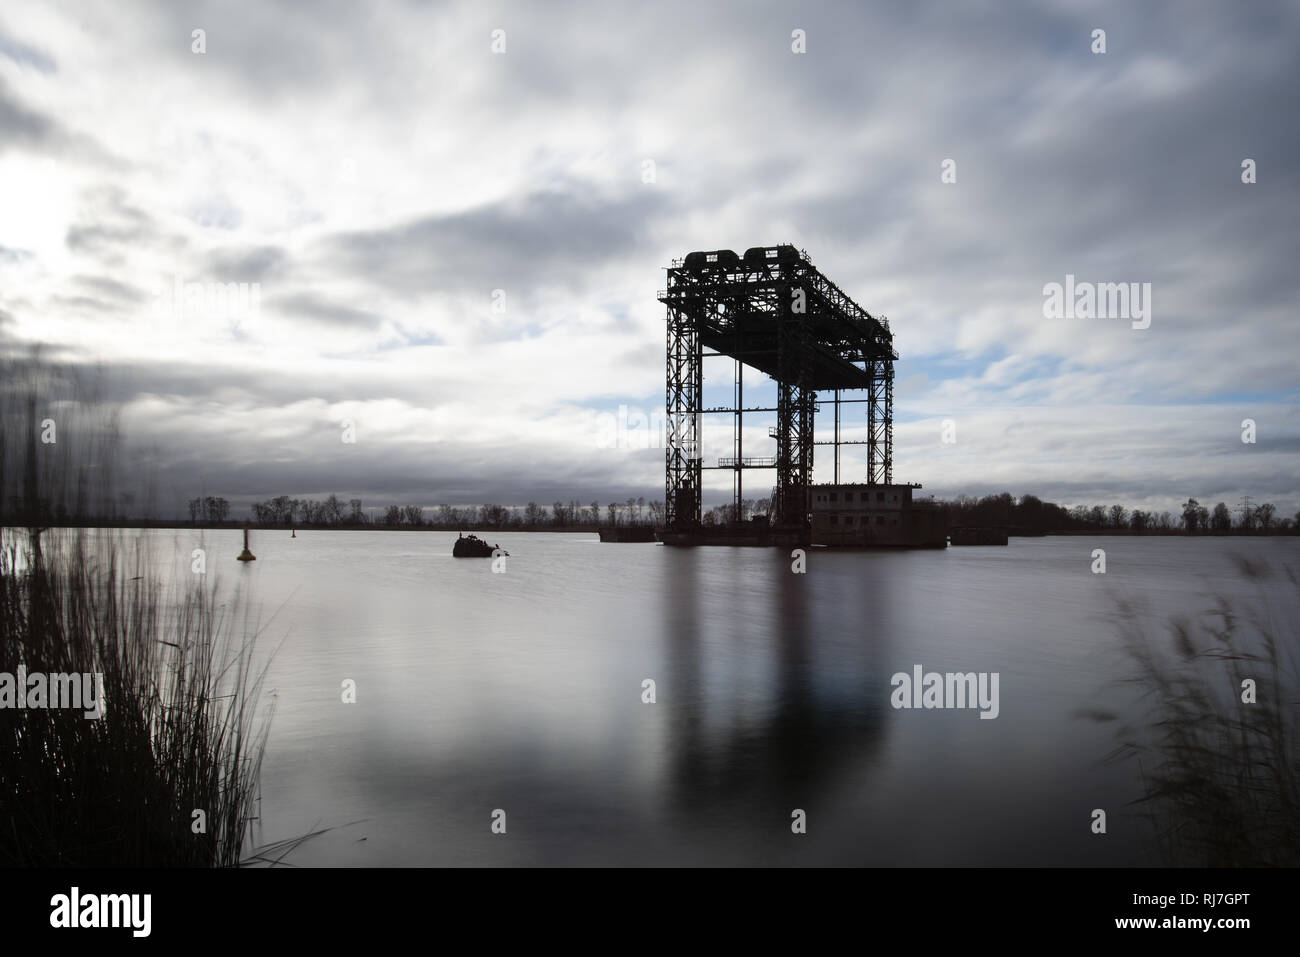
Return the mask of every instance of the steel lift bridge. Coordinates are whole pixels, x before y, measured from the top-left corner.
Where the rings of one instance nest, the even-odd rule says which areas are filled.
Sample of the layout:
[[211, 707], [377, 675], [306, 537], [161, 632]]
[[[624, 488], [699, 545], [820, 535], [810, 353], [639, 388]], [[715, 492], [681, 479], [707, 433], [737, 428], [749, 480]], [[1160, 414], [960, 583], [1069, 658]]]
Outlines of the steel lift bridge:
[[[806, 254], [789, 245], [749, 248], [742, 258], [730, 250], [692, 252], [667, 268], [667, 287], [657, 296], [667, 307], [666, 476], [665, 523], [670, 530], [691, 531], [702, 527], [702, 469], [732, 470], [736, 518], [740, 515], [744, 470], [760, 469], [776, 471], [770, 523], [789, 530], [808, 529], [814, 445], [834, 445], [835, 484], [840, 484], [840, 445], [867, 445], [866, 479], [871, 485], [892, 483], [893, 337], [886, 319], [869, 314], [815, 268]], [[734, 401], [731, 407], [702, 408], [704, 359], [721, 356], [734, 359]], [[702, 416], [708, 414], [734, 415], [733, 454], [706, 466], [701, 456]], [[778, 423], [768, 434], [776, 440], [776, 456], [745, 456], [742, 442], [744, 414], [774, 412]], [[742, 368], [745, 364], [762, 372], [777, 382], [777, 407], [744, 407]], [[841, 441], [841, 404], [866, 404], [866, 441]], [[819, 391], [834, 392], [834, 440], [816, 443], [813, 429]], [[842, 398], [842, 392], [866, 392], [863, 398]]]

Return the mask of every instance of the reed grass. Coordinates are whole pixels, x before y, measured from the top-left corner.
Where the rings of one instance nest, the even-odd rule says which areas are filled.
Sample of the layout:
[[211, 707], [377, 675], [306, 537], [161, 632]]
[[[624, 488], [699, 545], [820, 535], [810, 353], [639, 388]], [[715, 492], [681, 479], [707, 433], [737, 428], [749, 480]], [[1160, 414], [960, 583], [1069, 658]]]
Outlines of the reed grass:
[[[254, 662], [256, 631], [200, 577], [190, 586], [166, 589], [138, 537], [133, 546], [108, 533], [13, 529], [0, 550], [0, 671], [15, 674], [20, 663], [31, 673], [103, 673], [105, 712], [100, 720], [87, 719], [79, 709], [0, 709], [0, 865], [18, 866], [235, 866], [242, 860], [270, 722], [270, 707], [260, 707], [266, 665]], [[196, 834], [196, 809], [206, 814], [206, 830]]]
[[[1132, 603], [1121, 603], [1118, 615], [1126, 654], [1135, 667], [1129, 682], [1139, 693], [1138, 721], [1117, 723], [1117, 747], [1109, 759], [1134, 762], [1140, 771], [1141, 793], [1134, 805], [1150, 823], [1160, 861], [1177, 867], [1292, 866], [1300, 865], [1300, 677], [1296, 669], [1297, 621], [1270, 613], [1270, 595], [1300, 596], [1300, 583], [1293, 568], [1277, 571], [1239, 555], [1235, 560], [1241, 573], [1254, 584], [1257, 599], [1245, 605], [1220, 597], [1198, 618], [1179, 617], [1171, 621], [1163, 639], [1151, 636]], [[1255, 703], [1244, 702], [1244, 679], [1255, 681]], [[1115, 720], [1118, 715], [1088, 712], [1091, 720]]]

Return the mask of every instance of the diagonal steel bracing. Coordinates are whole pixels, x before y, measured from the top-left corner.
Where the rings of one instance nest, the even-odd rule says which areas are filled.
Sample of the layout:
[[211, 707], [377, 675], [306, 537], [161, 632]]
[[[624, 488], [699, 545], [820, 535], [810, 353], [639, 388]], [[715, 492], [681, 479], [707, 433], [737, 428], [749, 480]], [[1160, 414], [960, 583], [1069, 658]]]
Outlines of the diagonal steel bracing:
[[[818, 390], [835, 391], [837, 405], [861, 400], [867, 404], [867, 482], [888, 484], [892, 479], [892, 403], [893, 361], [897, 358], [888, 322], [865, 311], [816, 269], [806, 255], [787, 245], [749, 248], [743, 257], [729, 250], [692, 253], [669, 266], [667, 287], [658, 298], [667, 305], [666, 456], [666, 525], [686, 530], [701, 524], [703, 468], [734, 469], [735, 516], [739, 514], [742, 468], [765, 468], [777, 471], [771, 519], [781, 526], [807, 528], [813, 465], [814, 429]], [[777, 382], [776, 426], [769, 433], [776, 441], [776, 456], [744, 457], [739, 437], [743, 419], [742, 364], [760, 370]], [[702, 409], [704, 359], [714, 354], [736, 359], [735, 408]], [[733, 455], [720, 459], [717, 466], [705, 466], [702, 457], [702, 415], [707, 411], [734, 415]], [[865, 391], [864, 400], [840, 399], [839, 392]], [[838, 419], [833, 444], [837, 461], [841, 442]]]

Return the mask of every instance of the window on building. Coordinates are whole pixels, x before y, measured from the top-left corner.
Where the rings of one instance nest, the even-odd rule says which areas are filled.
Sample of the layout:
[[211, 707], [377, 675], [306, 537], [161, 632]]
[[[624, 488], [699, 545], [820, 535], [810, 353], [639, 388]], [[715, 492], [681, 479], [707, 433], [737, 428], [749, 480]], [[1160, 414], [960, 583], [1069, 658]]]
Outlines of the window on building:
[[829, 518], [829, 523], [832, 525], [838, 525], [838, 515], [832, 514]]
[[884, 502], [884, 492], [877, 492], [877, 502]]
[[845, 504], [852, 503], [854, 500], [854, 493], [850, 492], [845, 492]]
[[837, 493], [829, 493], [829, 500], [832, 504], [837, 502]]
[[881, 516], [877, 516], [876, 523], [878, 525], [884, 525], [885, 519], [883, 515], [879, 515]]

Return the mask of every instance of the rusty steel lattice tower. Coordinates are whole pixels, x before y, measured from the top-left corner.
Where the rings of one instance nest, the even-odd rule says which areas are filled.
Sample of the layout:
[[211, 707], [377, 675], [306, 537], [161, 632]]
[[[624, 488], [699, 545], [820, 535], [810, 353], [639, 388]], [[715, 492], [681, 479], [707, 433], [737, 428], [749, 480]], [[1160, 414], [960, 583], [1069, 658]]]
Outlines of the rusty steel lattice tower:
[[[834, 445], [835, 483], [840, 481], [840, 445], [867, 445], [867, 483], [892, 483], [892, 408], [894, 347], [887, 319], [870, 315], [816, 269], [807, 256], [789, 245], [750, 248], [742, 257], [730, 250], [692, 252], [667, 268], [667, 287], [657, 296], [667, 307], [666, 467], [665, 525], [683, 531], [701, 525], [703, 468], [733, 471], [734, 517], [738, 516], [745, 469], [770, 469], [776, 472], [771, 523], [788, 528], [807, 528], [814, 445]], [[736, 365], [731, 407], [703, 408], [704, 358], [731, 357]], [[702, 457], [702, 415], [717, 413], [734, 416], [733, 453], [706, 467]], [[744, 413], [774, 413], [778, 424], [768, 432], [776, 441], [776, 456], [745, 457], [741, 438]], [[776, 408], [744, 407], [742, 369], [745, 364], [766, 374], [778, 384]], [[841, 405], [859, 403], [867, 405], [866, 441], [841, 441]], [[834, 440], [816, 443], [813, 429], [819, 391], [834, 391]], [[866, 391], [865, 399], [842, 399], [843, 391]]]

